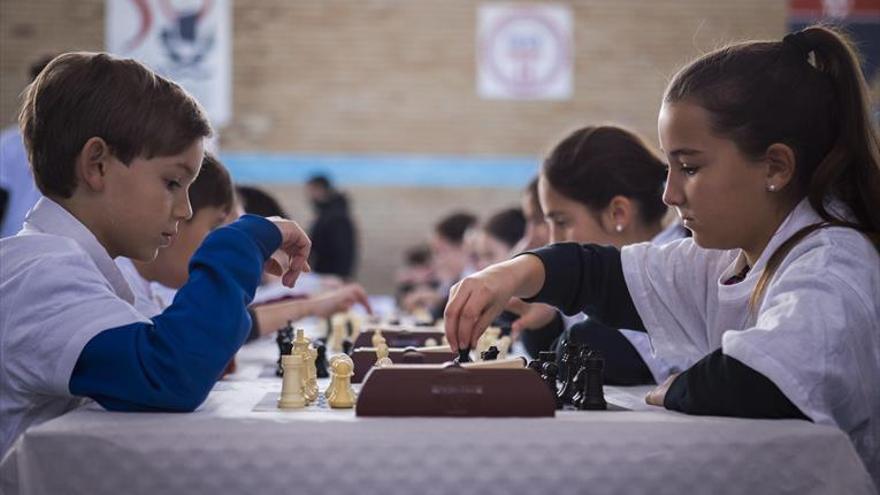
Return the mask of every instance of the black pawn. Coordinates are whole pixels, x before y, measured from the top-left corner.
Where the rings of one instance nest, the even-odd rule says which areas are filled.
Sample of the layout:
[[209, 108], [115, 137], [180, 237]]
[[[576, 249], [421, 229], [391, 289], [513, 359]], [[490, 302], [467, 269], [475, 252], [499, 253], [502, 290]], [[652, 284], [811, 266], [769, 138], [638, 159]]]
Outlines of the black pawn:
[[486, 350], [481, 353], [481, 360], [486, 361], [496, 360], [499, 354], [499, 351], [496, 346], [491, 346]]
[[353, 347], [353, 343], [350, 339], [346, 337], [342, 342], [342, 350], [344, 354], [350, 355], [352, 351]]
[[279, 349], [279, 356], [277, 361], [275, 374], [280, 377], [283, 376], [283, 369], [281, 365], [281, 356], [288, 355], [292, 352], [293, 342], [293, 331], [292, 326], [288, 325], [288, 326], [277, 331], [276, 338], [276, 343]]
[[533, 360], [528, 363], [527, 367], [533, 370], [541, 376], [543, 376], [543, 372], [542, 368], [543, 364], [544, 363], [539, 360]]
[[465, 348], [467, 349], [459, 349], [458, 354], [457, 362], [460, 363], [466, 363], [471, 362], [470, 355], [470, 348]]
[[607, 403], [604, 397], [603, 381], [604, 365], [604, 359], [601, 353], [597, 351], [592, 351], [586, 357], [583, 363], [583, 369], [585, 373], [585, 382], [583, 386], [582, 400], [578, 408], [584, 410], [603, 410], [607, 409]]
[[542, 363], [542, 377], [548, 387], [554, 398], [556, 409], [560, 409], [563, 407], [563, 403], [557, 392], [558, 392], [557, 381], [558, 367], [554, 360]]
[[575, 379], [579, 369], [578, 356], [579, 347], [575, 342], [565, 342], [563, 355], [559, 367], [561, 373], [563, 385], [558, 394], [564, 404], [571, 404], [574, 395], [576, 391], [575, 384]]
[[316, 349], [317, 353], [316, 360], [316, 374], [317, 378], [329, 378], [329, 373], [327, 368], [326, 351], [326, 346], [324, 343], [320, 343]]

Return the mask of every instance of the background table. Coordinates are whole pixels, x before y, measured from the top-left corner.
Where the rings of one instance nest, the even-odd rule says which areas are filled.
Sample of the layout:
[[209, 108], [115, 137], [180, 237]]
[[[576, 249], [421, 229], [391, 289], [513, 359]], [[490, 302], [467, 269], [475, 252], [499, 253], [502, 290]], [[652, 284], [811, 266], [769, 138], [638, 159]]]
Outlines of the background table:
[[796, 420], [754, 420], [688, 416], [645, 405], [642, 398], [649, 387], [622, 388], [606, 387], [606, 399], [636, 411], [562, 411], [554, 418], [527, 419], [449, 418], [357, 418], [351, 410], [254, 411], [267, 394], [280, 392], [280, 379], [263, 377], [278, 354], [274, 342], [263, 340], [240, 351], [237, 374], [218, 383], [201, 408], [193, 413], [111, 413], [91, 404], [27, 431], [0, 465], [4, 488], [13, 494], [14, 485], [23, 494], [75, 493], [102, 494], [328, 493], [429, 494], [499, 494], [650, 493], [655, 495], [698, 493], [875, 493], [869, 477], [846, 436], [839, 430]]

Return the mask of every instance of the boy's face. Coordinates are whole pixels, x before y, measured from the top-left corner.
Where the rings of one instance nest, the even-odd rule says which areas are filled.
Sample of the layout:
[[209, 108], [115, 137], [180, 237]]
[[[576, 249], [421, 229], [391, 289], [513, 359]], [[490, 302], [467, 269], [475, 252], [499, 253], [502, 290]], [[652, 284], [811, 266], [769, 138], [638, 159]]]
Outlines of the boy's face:
[[159, 280], [162, 284], [172, 288], [181, 288], [188, 279], [188, 269], [189, 263], [195, 251], [211, 231], [227, 223], [230, 210], [214, 206], [208, 206], [197, 211], [190, 220], [180, 223], [179, 230], [168, 247], [160, 249], [153, 264], [160, 268], [157, 272], [161, 273], [162, 280]]
[[154, 259], [159, 248], [169, 245], [178, 230], [178, 223], [189, 218], [192, 214], [188, 193], [189, 187], [199, 172], [204, 153], [203, 140], [198, 139], [184, 151], [175, 155], [150, 158], [137, 157], [127, 166], [114, 157], [107, 161], [103, 206], [105, 218], [102, 239], [111, 257], [124, 256], [137, 260], [147, 262]]

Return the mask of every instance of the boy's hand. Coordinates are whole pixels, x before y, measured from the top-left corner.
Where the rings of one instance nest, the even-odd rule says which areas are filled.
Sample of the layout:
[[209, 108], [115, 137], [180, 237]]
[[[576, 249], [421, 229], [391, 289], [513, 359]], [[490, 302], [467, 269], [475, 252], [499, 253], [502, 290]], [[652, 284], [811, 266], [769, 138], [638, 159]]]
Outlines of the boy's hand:
[[289, 287], [293, 286], [300, 273], [311, 271], [308, 261], [311, 245], [311, 241], [299, 225], [295, 222], [277, 217], [268, 218], [280, 231], [282, 239], [279, 249], [267, 260], [263, 270], [272, 275], [281, 276], [283, 285]]

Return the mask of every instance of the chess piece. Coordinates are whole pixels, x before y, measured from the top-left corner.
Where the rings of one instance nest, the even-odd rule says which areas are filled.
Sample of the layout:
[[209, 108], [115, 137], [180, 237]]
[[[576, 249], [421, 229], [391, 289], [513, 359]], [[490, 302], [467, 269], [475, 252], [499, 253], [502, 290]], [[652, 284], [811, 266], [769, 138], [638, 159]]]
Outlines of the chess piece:
[[563, 347], [563, 354], [559, 368], [562, 370], [563, 382], [562, 386], [558, 394], [564, 404], [571, 404], [572, 397], [575, 392], [575, 386], [574, 381], [579, 368], [578, 363], [578, 344], [567, 340]]
[[318, 354], [316, 349], [310, 345], [307, 349], [306, 370], [306, 380], [304, 390], [304, 395], [309, 403], [315, 402], [317, 400], [319, 392], [317, 382], [317, 372], [316, 359]]
[[328, 369], [327, 368], [326, 353], [327, 347], [321, 342], [316, 349], [317, 353], [316, 362], [315, 361], [316, 369], [316, 374], [317, 378], [325, 378], [329, 377]]
[[[311, 359], [309, 350], [310, 344], [310, 340], [305, 337], [303, 328], [299, 328], [295, 330], [295, 337], [293, 341], [292, 355], [298, 355], [302, 358], [305, 367], [301, 377], [303, 390], [307, 392], [309, 388], [307, 383], [309, 378], [308, 373], [308, 363]], [[305, 393], [308, 401], [309, 394]]]
[[556, 353], [552, 351], [539, 351], [539, 359], [542, 363], [546, 362], [550, 362], [557, 363]]
[[498, 350], [498, 359], [506, 359], [508, 354], [509, 349], [512, 343], [511, 337], [507, 336], [504, 336], [497, 340], [495, 344]]
[[574, 391], [571, 397], [570, 404], [576, 408], [580, 410], [583, 403], [584, 391], [584, 387], [586, 383], [587, 373], [585, 367], [580, 367], [576, 373], [573, 382], [573, 389]]
[[354, 407], [356, 397], [351, 386], [351, 377], [353, 374], [353, 364], [351, 360], [336, 360], [331, 365], [331, 372], [333, 376], [333, 381], [328, 398], [328, 403], [331, 408], [350, 408]]
[[558, 396], [557, 379], [558, 368], [555, 360], [551, 361], [542, 362], [542, 370], [541, 375], [552, 394], [554, 398], [556, 406], [556, 409], [562, 409], [563, 403], [560, 397]]
[[383, 368], [388, 367], [393, 365], [392, 361], [388, 356], [378, 359], [375, 365], [378, 368]]
[[353, 342], [347, 337], [343, 339], [342, 344], [342, 352], [347, 355], [350, 355], [353, 349]]
[[603, 382], [604, 359], [602, 355], [599, 351], [590, 351], [582, 365], [586, 375], [585, 380], [581, 403], [579, 404], [578, 409], [585, 410], [603, 410], [607, 409], [607, 403], [604, 397]]
[[371, 338], [372, 347], [377, 348], [378, 348], [380, 341], [385, 341], [385, 339], [381, 332], [380, 328], [376, 328], [373, 333], [372, 337]]
[[497, 347], [493, 345], [481, 353], [481, 360], [486, 361], [496, 360], [499, 355], [499, 351]]
[[301, 355], [284, 355], [282, 358], [282, 365], [284, 372], [281, 395], [278, 401], [278, 407], [282, 409], [295, 409], [305, 407], [306, 401], [303, 391], [302, 382], [302, 376], [304, 369], [304, 362]]
[[[341, 360], [346, 360], [352, 362], [352, 370], [353, 368], [353, 362], [351, 359], [351, 357], [345, 354], [338, 354], [331, 357], [329, 363], [331, 370], [332, 370], [335, 363]], [[336, 376], [331, 373], [330, 372], [331, 382], [328, 387], [324, 393], [325, 398], [329, 398], [330, 394], [334, 389], [336, 380]]]
[[438, 346], [437, 340], [433, 338], [427, 338], [424, 343], [424, 346], [429, 347], [433, 347]]
[[468, 348], [464, 349], [459, 349], [458, 351], [458, 355], [457, 362], [460, 363], [466, 363], [471, 362], [470, 354], [470, 350], [471, 349]]
[[389, 356], [390, 352], [388, 347], [383, 338], [382, 340], [376, 348], [376, 352], [377, 360], [376, 364], [378, 367], [378, 363], [384, 359], [390, 359]]
[[539, 360], [533, 360], [528, 363], [527, 368], [531, 369], [543, 377], [543, 371], [542, 367], [543, 363]]
[[283, 369], [281, 363], [282, 356], [290, 354], [292, 349], [293, 330], [292, 323], [289, 321], [287, 326], [277, 331], [276, 336], [276, 343], [278, 346], [279, 352], [279, 356], [276, 362], [276, 376], [283, 377]]

